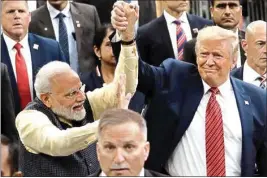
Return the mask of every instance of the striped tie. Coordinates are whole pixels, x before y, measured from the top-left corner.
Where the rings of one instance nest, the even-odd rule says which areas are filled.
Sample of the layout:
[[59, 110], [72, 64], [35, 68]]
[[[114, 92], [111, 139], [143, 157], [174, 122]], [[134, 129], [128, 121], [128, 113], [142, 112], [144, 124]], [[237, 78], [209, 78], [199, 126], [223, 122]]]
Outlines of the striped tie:
[[178, 60], [183, 60], [183, 51], [185, 43], [187, 40], [186, 41], [186, 36], [183, 30], [181, 25], [181, 21], [177, 20], [173, 22], [177, 25], [176, 28], [176, 34], [177, 44], [178, 56]]
[[64, 14], [60, 13], [57, 16], [57, 17], [59, 20], [59, 43], [61, 47], [65, 57], [68, 62], [69, 60], [69, 53], [68, 36], [67, 29], [65, 24], [63, 20], [63, 19], [65, 16]]
[[263, 76], [258, 77], [256, 80], [259, 80], [260, 82], [260, 86], [262, 89], [266, 89], [266, 80], [267, 78]]
[[206, 110], [206, 137], [205, 135], [206, 143], [206, 160], [207, 172], [207, 176], [224, 176], [226, 175], [225, 164], [225, 156], [224, 139], [223, 124], [221, 108], [220, 108], [219, 104], [216, 99], [216, 94], [220, 93], [219, 92], [218, 88], [210, 88], [211, 96], [208, 102]]

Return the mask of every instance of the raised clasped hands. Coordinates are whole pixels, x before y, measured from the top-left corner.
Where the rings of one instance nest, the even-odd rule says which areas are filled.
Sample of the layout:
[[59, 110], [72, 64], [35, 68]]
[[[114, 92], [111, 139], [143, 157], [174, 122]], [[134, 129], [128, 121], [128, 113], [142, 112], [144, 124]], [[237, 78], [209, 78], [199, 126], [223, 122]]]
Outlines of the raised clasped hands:
[[121, 39], [124, 41], [129, 41], [133, 40], [135, 33], [135, 24], [139, 17], [139, 7], [136, 5], [122, 1], [116, 1], [118, 2], [114, 3], [113, 9], [111, 13], [111, 22], [114, 28], [119, 31], [121, 35]]

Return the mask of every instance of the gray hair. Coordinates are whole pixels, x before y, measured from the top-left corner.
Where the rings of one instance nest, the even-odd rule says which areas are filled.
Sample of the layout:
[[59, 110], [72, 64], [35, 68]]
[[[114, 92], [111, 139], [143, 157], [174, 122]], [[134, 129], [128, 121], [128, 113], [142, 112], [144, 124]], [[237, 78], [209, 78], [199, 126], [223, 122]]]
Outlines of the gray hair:
[[58, 61], [52, 61], [43, 66], [38, 72], [36, 76], [34, 86], [36, 93], [37, 96], [40, 100], [40, 95], [43, 93], [47, 93], [51, 92], [51, 79], [55, 76], [69, 71], [72, 70], [68, 64], [64, 62]]
[[222, 28], [218, 26], [209, 26], [200, 30], [198, 33], [195, 50], [197, 55], [200, 45], [201, 41], [210, 40], [224, 40], [228, 41], [231, 47], [231, 55], [233, 56], [237, 55], [238, 49], [238, 41], [237, 37], [233, 31]]
[[146, 122], [142, 116], [138, 113], [127, 109], [111, 109], [102, 113], [100, 117], [100, 121], [98, 127], [98, 131], [97, 135], [98, 139], [101, 138], [101, 133], [103, 129], [109, 127], [107, 126], [112, 126], [119, 125], [127, 123], [134, 123], [138, 125], [144, 137], [144, 141], [147, 141], [147, 129]]

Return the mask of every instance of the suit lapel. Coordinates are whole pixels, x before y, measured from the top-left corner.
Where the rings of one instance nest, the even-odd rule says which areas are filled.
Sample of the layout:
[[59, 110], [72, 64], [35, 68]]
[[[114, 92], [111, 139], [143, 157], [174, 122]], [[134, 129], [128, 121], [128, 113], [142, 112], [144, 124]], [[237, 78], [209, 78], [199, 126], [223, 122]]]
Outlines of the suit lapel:
[[147, 177], [153, 177], [153, 175], [146, 169], [144, 169], [144, 176]]
[[190, 81], [187, 81], [188, 85], [185, 86], [182, 92], [184, 93], [184, 97], [182, 100], [183, 103], [181, 107], [180, 111], [182, 111], [180, 116], [179, 117], [179, 121], [178, 126], [176, 130], [174, 142], [172, 143], [173, 149], [175, 148], [189, 126], [194, 117], [196, 111], [203, 96], [204, 92], [203, 84], [199, 74], [197, 71], [193, 73], [195, 74], [190, 74]]
[[[85, 23], [83, 21], [83, 17], [81, 13], [73, 4], [74, 3], [70, 3], [70, 11], [72, 16], [74, 28], [75, 29], [75, 33], [77, 44], [80, 44], [81, 40], [82, 41], [81, 37], [83, 37], [83, 26]], [[80, 51], [79, 49], [76, 51]]]
[[41, 10], [42, 18], [40, 18], [40, 25], [42, 30], [43, 30], [42, 34], [44, 34], [49, 38], [51, 38], [56, 39], [54, 30], [50, 16], [47, 6], [47, 5], [44, 6], [40, 8], [42, 8]]
[[249, 95], [246, 94], [240, 81], [231, 77], [231, 81], [236, 99], [238, 109], [241, 122], [242, 132], [242, 143], [241, 172], [241, 176], [246, 176], [246, 171], [250, 169], [248, 168], [254, 167], [254, 163], [252, 154], [253, 150], [253, 137], [252, 139], [253, 133], [253, 129], [252, 125], [254, 124], [253, 122], [253, 118], [251, 104], [252, 104]]
[[163, 14], [158, 20], [159, 20], [159, 24], [158, 29], [159, 34], [161, 34], [162, 44], [163, 44], [167, 45], [164, 47], [168, 50], [168, 54], [172, 54], [171, 58], [175, 58], [174, 52], [172, 46], [171, 39], [169, 33], [165, 33], [168, 32], [168, 29], [166, 20]]
[[198, 29], [198, 28], [194, 22], [193, 16], [189, 14], [187, 14], [188, 21], [190, 26], [192, 37], [192, 38], [196, 38], [198, 33], [194, 32], [194, 29]]
[[[33, 34], [29, 33], [28, 36], [29, 47], [30, 49], [31, 54], [32, 68], [32, 80], [34, 84], [34, 81], [36, 74], [38, 71], [39, 67], [41, 67], [40, 63], [41, 63], [42, 58], [41, 54], [39, 50], [40, 50], [39, 42], [34, 38]], [[35, 98], [35, 92], [33, 89], [33, 95]]]

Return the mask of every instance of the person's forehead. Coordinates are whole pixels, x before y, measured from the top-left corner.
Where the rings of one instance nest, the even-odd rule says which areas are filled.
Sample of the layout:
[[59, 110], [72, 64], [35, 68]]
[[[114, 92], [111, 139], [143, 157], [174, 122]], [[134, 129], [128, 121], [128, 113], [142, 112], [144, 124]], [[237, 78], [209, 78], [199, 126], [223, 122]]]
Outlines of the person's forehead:
[[142, 136], [142, 134], [138, 125], [137, 124], [132, 122], [133, 123], [127, 123], [115, 125], [106, 126], [102, 131], [102, 136], [104, 140], [109, 140], [109, 138], [111, 138], [110, 140], [111, 142], [111, 139], [115, 141], [125, 142], [134, 141], [134, 138], [137, 137]]
[[2, 1], [2, 8], [8, 9], [19, 8], [27, 9], [27, 1], [21, 0], [22, 1], [4, 0], [6, 1]]
[[227, 0], [229, 1], [221, 0], [215, 0], [214, 3], [214, 5], [223, 4], [235, 4], [240, 5], [240, 1], [234, 0]]

